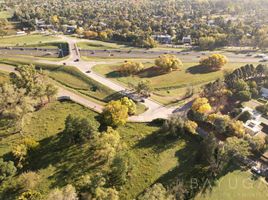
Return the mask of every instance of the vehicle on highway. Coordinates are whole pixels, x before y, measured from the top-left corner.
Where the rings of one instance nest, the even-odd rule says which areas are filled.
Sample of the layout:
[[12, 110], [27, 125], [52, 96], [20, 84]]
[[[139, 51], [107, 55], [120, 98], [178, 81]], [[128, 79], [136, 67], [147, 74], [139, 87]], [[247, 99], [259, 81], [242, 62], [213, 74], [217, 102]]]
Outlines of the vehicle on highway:
[[254, 57], [259, 58], [261, 58], [268, 57], [264, 54], [258, 54]]
[[74, 62], [79, 62], [79, 59], [75, 59]]
[[91, 73], [91, 71], [89, 70], [87, 71], [85, 72], [87, 73]]
[[268, 56], [264, 57], [263, 58], [260, 62], [267, 62], [268, 60]]

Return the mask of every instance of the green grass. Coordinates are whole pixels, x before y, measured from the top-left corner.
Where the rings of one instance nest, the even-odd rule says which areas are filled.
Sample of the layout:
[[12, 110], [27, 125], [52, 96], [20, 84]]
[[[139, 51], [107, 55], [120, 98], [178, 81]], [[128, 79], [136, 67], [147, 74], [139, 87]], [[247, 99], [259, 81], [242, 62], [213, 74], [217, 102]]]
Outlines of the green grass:
[[121, 77], [117, 72], [120, 64], [98, 65], [93, 68], [93, 70], [102, 75], [117, 81], [127, 86], [129, 85], [129, 83], [136, 85], [139, 81], [144, 80], [149, 80], [154, 90], [155, 95], [151, 97], [164, 104], [169, 104], [175, 101], [180, 98], [184, 93], [187, 86], [191, 85], [200, 87], [199, 86], [203, 84], [214, 80], [223, 76], [224, 70], [231, 70], [242, 65], [241, 63], [230, 63], [225, 66], [222, 71], [211, 72], [207, 72], [203, 71], [201, 67], [198, 66], [198, 63], [185, 63], [181, 70], [165, 74], [157, 74], [157, 72], [154, 68], [148, 69], [154, 65], [153, 60], [144, 62], [144, 65], [147, 70], [139, 75], [135, 76]]
[[9, 73], [3, 71], [2, 72], [0, 67], [0, 69], [0, 84], [7, 83], [9, 80]]
[[[45, 194], [55, 187], [61, 187], [69, 183], [75, 185], [80, 176], [86, 173], [94, 176], [96, 172], [100, 171], [101, 166], [96, 166], [91, 159], [91, 155], [88, 150], [89, 145], [71, 145], [61, 140], [59, 135], [64, 128], [64, 122], [67, 116], [70, 114], [87, 118], [92, 126], [97, 129], [100, 125], [96, 118], [97, 114], [77, 104], [69, 102], [53, 102], [38, 111], [28, 115], [25, 120], [23, 128], [25, 136], [31, 136], [40, 142], [40, 148], [28, 158], [29, 165], [26, 165], [25, 170], [33, 170], [38, 171], [41, 176], [41, 182], [37, 189]], [[188, 180], [198, 174], [198, 171], [193, 170], [195, 156], [198, 151], [200, 145], [198, 141], [181, 139], [177, 140], [166, 140], [157, 133], [159, 127], [145, 123], [128, 123], [126, 126], [117, 128], [121, 138], [121, 143], [124, 148], [120, 152], [128, 164], [128, 176], [127, 181], [120, 191], [120, 199], [125, 200], [134, 199], [148, 187], [157, 182], [167, 184], [172, 180], [177, 177]], [[262, 198], [267, 192], [267, 188], [258, 181], [249, 181], [249, 183], [254, 183], [254, 188], [247, 190], [241, 188], [241, 181], [250, 177], [249, 173], [235, 171], [223, 177], [222, 185], [218, 185], [214, 187], [210, 196], [205, 196], [209, 199], [217, 200], [222, 191], [231, 197], [223, 199], [235, 199], [239, 200], [246, 199], [236, 195], [239, 193], [251, 195], [253, 194], [262, 195], [261, 200], [266, 198]], [[17, 195], [19, 191], [12, 188], [16, 186], [18, 176], [14, 177], [0, 185], [0, 199], [8, 200], [13, 198]], [[6, 135], [0, 142], [0, 155], [6, 154], [11, 150], [12, 146], [20, 142], [22, 136], [17, 133], [12, 135]], [[237, 191], [233, 190], [228, 190], [227, 186], [229, 177], [233, 180], [238, 179]], [[3, 130], [0, 134], [3, 137]]]
[[[107, 102], [113, 99], [118, 97], [118, 94], [116, 93], [112, 90], [98, 82], [95, 81], [84, 74], [81, 71], [74, 67], [70, 66], [61, 66], [37, 63], [32, 63], [34, 64], [47, 72], [49, 77], [50, 77], [61, 84], [67, 87], [68, 88], [73, 89], [84, 95], [96, 100], [102, 104]], [[1, 59], [0, 63], [9, 64], [15, 66], [17, 66], [23, 64], [29, 64], [29, 62], [22, 60], [24, 61], [18, 61], [15, 59]]]
[[87, 42], [78, 42], [77, 45], [79, 48], [87, 50], [96, 50], [113, 49], [123, 49], [127, 47], [125, 45], [121, 45], [114, 43], [105, 42], [94, 40], [90, 40]]
[[50, 42], [54, 41], [59, 40], [59, 38], [51, 36], [39, 35], [35, 34], [37, 35], [32, 35], [16, 36], [0, 38], [0, 45], [3, 46], [17, 46], [15, 45], [21, 46], [34, 45], [41, 44], [45, 42]]
[[12, 17], [12, 13], [8, 11], [1, 11], [0, 14], [0, 18], [7, 19]]
[[[79, 146], [60, 143], [58, 135], [64, 128], [64, 121], [69, 114], [86, 117], [89, 120], [93, 127], [97, 128], [99, 124], [95, 119], [97, 114], [77, 104], [65, 102], [66, 103], [54, 102], [39, 111], [27, 116], [25, 120], [23, 131], [26, 136], [31, 136], [41, 142], [41, 148], [38, 152], [38, 155], [32, 157], [30, 161], [32, 164], [28, 168], [38, 170], [42, 177], [42, 183], [39, 188], [41, 191], [48, 192], [49, 188], [54, 187], [60, 187], [76, 180], [81, 174], [86, 173], [94, 174], [99, 169], [91, 165], [89, 160], [90, 156], [87, 151], [88, 145]], [[174, 153], [179, 149], [184, 147], [185, 144], [182, 140], [174, 144], [174, 148], [168, 149], [155, 154], [154, 145], [146, 138], [153, 134], [158, 128], [147, 124], [137, 123], [129, 123], [124, 127], [120, 127], [118, 130], [121, 136], [122, 143], [125, 148], [121, 153], [126, 153], [125, 159], [128, 161], [130, 169], [129, 177], [125, 185], [120, 193], [122, 199], [132, 199], [152, 184], [159, 178], [177, 165], [177, 158]], [[13, 145], [20, 142], [21, 136], [20, 134], [8, 136], [1, 140], [0, 145], [0, 156], [10, 151]], [[4, 194], [3, 189], [15, 184], [9, 182], [0, 186], [0, 199]], [[13, 195], [9, 193], [4, 196], [6, 200]], [[15, 176], [11, 182], [16, 182], [17, 178]], [[66, 175], [66, 169], [68, 172]]]
[[248, 172], [235, 171], [231, 173], [230, 173], [223, 177], [218, 181], [217, 186], [213, 187], [211, 192], [206, 192], [208, 193], [200, 195], [195, 198], [195, 200], [235, 200], [233, 199], [240, 200], [254, 200], [252, 199], [260, 200], [264, 200], [268, 198], [268, 186], [260, 180], [254, 180]]

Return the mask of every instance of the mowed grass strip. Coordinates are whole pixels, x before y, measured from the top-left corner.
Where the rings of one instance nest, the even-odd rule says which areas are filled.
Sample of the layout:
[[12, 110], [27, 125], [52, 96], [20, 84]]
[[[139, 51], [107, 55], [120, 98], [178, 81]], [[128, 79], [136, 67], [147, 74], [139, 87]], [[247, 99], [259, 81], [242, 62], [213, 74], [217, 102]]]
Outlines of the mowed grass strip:
[[96, 50], [113, 49], [123, 49], [127, 47], [128, 46], [118, 44], [116, 43], [105, 42], [96, 40], [90, 40], [87, 42], [88, 41], [78, 42], [77, 45], [80, 49], [87, 50]]
[[268, 199], [268, 192], [267, 194], [268, 189], [267, 182], [266, 184], [257, 178], [252, 176], [249, 172], [245, 172], [239, 171], [238, 170], [233, 172], [226, 175], [217, 181], [217, 186], [213, 187], [211, 191], [207, 191], [207, 192], [208, 193], [200, 194], [194, 199], [197, 200], [235, 200], [233, 199], [240, 200], [264, 200]]
[[229, 63], [225, 66], [219, 71], [209, 72], [204, 68], [197, 63], [184, 63], [182, 68], [180, 70], [169, 73], [159, 73], [154, 67], [154, 60], [143, 62], [145, 70], [137, 75], [131, 76], [121, 76], [118, 72], [119, 67], [122, 62], [114, 64], [108, 64], [98, 65], [93, 68], [94, 71], [106, 77], [117, 81], [126, 86], [130, 84], [137, 85], [139, 81], [145, 80], [149, 80], [154, 90], [155, 95], [151, 96], [156, 100], [164, 104], [168, 104], [180, 97], [185, 92], [185, 88], [189, 86], [199, 87], [206, 83], [217, 79], [223, 77], [225, 71], [231, 71], [236, 68], [241, 67], [244, 63]]
[[[97, 100], [98, 101], [106, 103], [111, 100], [118, 97], [118, 94], [106, 86], [90, 78], [84, 74], [78, 69], [74, 67], [70, 66], [53, 65], [49, 64], [37, 63], [32, 63], [38, 68], [42, 68], [48, 75], [50, 77], [61, 84], [69, 88], [76, 90], [81, 93], [89, 97]], [[2, 59], [0, 62], [6, 64], [12, 65], [16, 67], [20, 65], [29, 64], [28, 62], [24, 61], [18, 61], [15, 59]]]
[[31, 35], [15, 36], [9, 36], [1, 38], [0, 39], [0, 45], [3, 46], [14, 46], [18, 45], [19, 46], [30, 45], [37, 44], [41, 44], [45, 42], [50, 42], [59, 40], [59, 38], [53, 36], [49, 36], [36, 34], [35, 35]]

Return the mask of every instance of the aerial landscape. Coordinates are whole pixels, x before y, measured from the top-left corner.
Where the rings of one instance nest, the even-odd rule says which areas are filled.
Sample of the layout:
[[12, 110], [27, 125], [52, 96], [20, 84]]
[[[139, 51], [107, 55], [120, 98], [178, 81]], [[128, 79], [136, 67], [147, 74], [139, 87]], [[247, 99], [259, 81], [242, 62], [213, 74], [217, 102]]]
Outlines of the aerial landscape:
[[0, 200], [268, 200], [268, 0], [42, 0], [0, 0]]

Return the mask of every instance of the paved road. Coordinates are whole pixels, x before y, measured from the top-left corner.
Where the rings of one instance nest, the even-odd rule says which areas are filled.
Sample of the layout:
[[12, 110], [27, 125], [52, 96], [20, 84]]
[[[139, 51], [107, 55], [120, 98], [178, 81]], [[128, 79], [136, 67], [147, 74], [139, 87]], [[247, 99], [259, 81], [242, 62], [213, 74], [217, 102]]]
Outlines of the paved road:
[[[87, 41], [79, 39], [63, 36], [59, 36], [61, 40], [68, 42], [70, 51], [68, 58], [62, 61], [53, 61], [43, 60], [39, 59], [34, 61], [50, 64], [62, 65], [65, 63], [68, 65], [75, 66], [90, 78], [101, 83], [106, 86], [117, 92], [123, 91], [129, 89], [118, 83], [104, 77], [96, 73], [91, 70], [92, 67], [98, 64], [111, 64], [115, 62], [111, 61], [104, 61], [100, 62], [90, 61], [85, 61], [81, 60], [79, 49], [77, 47], [76, 43], [80, 41]], [[137, 116], [133, 116], [128, 120], [138, 122], [148, 122], [158, 118], [168, 118], [168, 116], [178, 111], [177, 107], [166, 107], [150, 99], [146, 99], [144, 104], [148, 109], [147, 111]], [[84, 105], [101, 113], [102, 107], [97, 104], [86, 99], [67, 90], [62, 88], [60, 96], [70, 96], [72, 100]], [[238, 55], [231, 53], [226, 53], [230, 61], [235, 62], [258, 62], [258, 58], [249, 57], [245, 57], [245, 55]], [[201, 54], [200, 52], [190, 52], [186, 54], [180, 52], [182, 60], [194, 62], [198, 61]], [[166, 52], [159, 52], [151, 51], [150, 54], [154, 56], [165, 53]], [[89, 74], [88, 71], [92, 71]]]
[[[58, 85], [58, 91], [59, 89], [57, 96], [58, 99], [69, 99], [73, 101], [89, 108], [97, 112], [101, 113], [103, 109], [103, 106], [100, 105], [85, 98], [80, 95], [76, 94], [75, 93], [68, 90], [62, 87], [59, 87]], [[14, 67], [10, 66], [11, 65], [0, 64], [0, 70], [5, 71], [10, 73], [11, 72], [16, 72]]]

